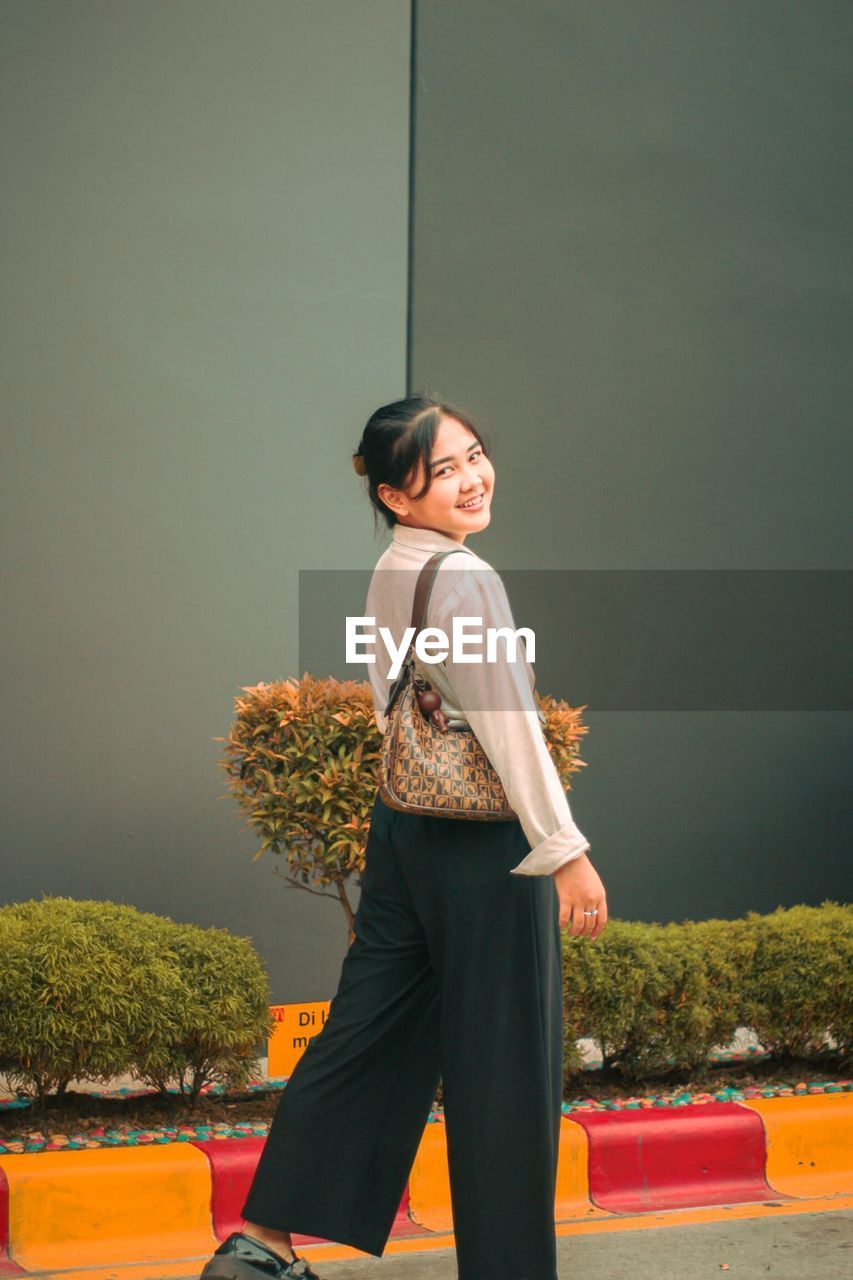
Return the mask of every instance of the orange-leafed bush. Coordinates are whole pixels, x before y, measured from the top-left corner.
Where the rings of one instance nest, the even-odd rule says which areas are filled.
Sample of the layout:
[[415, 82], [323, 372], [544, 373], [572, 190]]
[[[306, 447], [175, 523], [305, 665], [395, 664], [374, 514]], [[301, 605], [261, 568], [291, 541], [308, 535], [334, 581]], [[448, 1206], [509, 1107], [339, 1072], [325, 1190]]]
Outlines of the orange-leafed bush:
[[[294, 678], [244, 687], [235, 701], [235, 717], [227, 737], [215, 739], [225, 744], [222, 766], [229, 780], [229, 788], [261, 841], [255, 860], [268, 850], [287, 859], [288, 874], [283, 877], [293, 886], [340, 899], [351, 934], [354, 914], [346, 892], [350, 875], [362, 870], [373, 802], [377, 787], [381, 737], [375, 721], [370, 683], [315, 678], [305, 673], [299, 681]], [[581, 710], [549, 697], [537, 698], [546, 718], [545, 736], [561, 779], [568, 790], [570, 775], [585, 765], [577, 756], [579, 741], [589, 728], [581, 724]]]

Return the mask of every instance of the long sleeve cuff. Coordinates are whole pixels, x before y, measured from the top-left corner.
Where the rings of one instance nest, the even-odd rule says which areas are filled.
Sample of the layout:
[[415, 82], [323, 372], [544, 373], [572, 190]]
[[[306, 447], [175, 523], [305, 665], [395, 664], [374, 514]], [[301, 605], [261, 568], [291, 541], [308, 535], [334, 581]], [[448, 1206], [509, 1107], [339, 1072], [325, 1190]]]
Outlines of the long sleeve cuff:
[[552, 873], [567, 862], [579, 857], [590, 848], [590, 844], [579, 830], [574, 825], [561, 829], [536, 845], [517, 866], [511, 869], [511, 874], [542, 875]]

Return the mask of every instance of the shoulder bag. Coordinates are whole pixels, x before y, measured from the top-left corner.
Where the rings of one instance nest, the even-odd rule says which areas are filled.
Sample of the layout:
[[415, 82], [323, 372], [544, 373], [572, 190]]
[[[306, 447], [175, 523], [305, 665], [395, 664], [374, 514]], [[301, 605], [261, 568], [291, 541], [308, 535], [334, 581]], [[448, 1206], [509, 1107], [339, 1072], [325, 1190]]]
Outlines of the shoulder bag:
[[416, 584], [411, 624], [416, 630], [385, 710], [387, 723], [383, 737], [379, 773], [379, 794], [388, 807], [399, 811], [452, 818], [486, 820], [511, 820], [517, 816], [510, 805], [501, 781], [471, 727], [449, 728], [440, 707], [441, 697], [414, 669], [414, 645], [423, 623], [439, 561], [451, 552], [437, 552], [423, 565]]

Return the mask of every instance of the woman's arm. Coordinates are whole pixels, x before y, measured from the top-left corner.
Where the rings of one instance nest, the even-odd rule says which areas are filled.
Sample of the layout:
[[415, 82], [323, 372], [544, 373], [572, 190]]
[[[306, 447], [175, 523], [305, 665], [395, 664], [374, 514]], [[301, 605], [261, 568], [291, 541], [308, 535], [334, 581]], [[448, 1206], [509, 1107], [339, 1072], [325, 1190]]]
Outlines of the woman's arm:
[[[545, 740], [521, 644], [516, 662], [508, 662], [505, 641], [497, 640], [497, 661], [476, 663], [454, 662], [452, 653], [441, 663], [465, 716], [498, 774], [532, 850], [512, 870], [513, 874], [546, 875], [583, 856], [591, 846], [573, 820], [565, 791]], [[461, 568], [451, 591], [441, 594], [436, 608], [430, 607], [431, 622], [451, 635], [453, 616], [481, 617], [484, 634], [488, 627], [516, 628], [503, 582], [494, 570]]]
[[[543, 735], [539, 710], [531, 686], [531, 672], [525, 659], [508, 663], [504, 642], [498, 642], [496, 663], [455, 663], [451, 653], [441, 665], [457, 700], [500, 778], [532, 849], [511, 872], [524, 875], [552, 874], [559, 903], [559, 927], [574, 936], [596, 939], [607, 925], [608, 913], [605, 888], [587, 853], [589, 843], [574, 823], [566, 795]], [[516, 628], [501, 577], [492, 569], [471, 569], [464, 566], [447, 570], [457, 576], [444, 579], [431, 617], [451, 636], [453, 616], [481, 617], [484, 630], [491, 626]]]

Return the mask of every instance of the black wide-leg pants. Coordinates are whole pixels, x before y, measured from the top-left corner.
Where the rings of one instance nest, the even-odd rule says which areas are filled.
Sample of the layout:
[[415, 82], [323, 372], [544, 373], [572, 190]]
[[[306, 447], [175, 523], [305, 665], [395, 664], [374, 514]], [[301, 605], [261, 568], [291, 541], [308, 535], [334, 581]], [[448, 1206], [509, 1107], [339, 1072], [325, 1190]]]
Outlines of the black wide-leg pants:
[[354, 930], [324, 1027], [309, 1042], [284, 1089], [243, 1208], [243, 1219], [277, 1230], [319, 1236], [382, 1257], [440, 1079], [442, 1087], [458, 1280], [491, 1280], [503, 1274], [522, 1280], [557, 1280], [554, 1211], [562, 1089], [563, 1026], [559, 905], [553, 877], [509, 874], [530, 849], [518, 820], [489, 822], [414, 815], [390, 809], [376, 793]]

